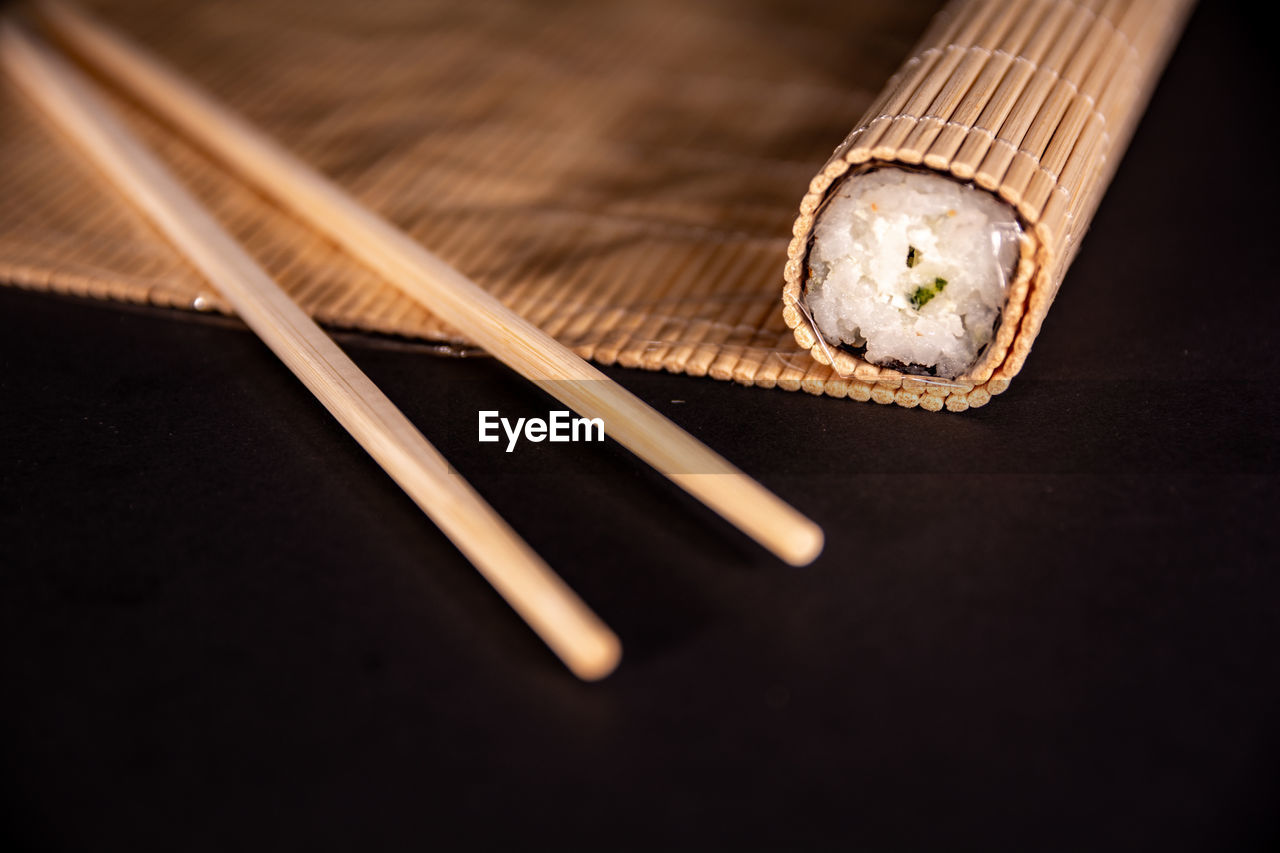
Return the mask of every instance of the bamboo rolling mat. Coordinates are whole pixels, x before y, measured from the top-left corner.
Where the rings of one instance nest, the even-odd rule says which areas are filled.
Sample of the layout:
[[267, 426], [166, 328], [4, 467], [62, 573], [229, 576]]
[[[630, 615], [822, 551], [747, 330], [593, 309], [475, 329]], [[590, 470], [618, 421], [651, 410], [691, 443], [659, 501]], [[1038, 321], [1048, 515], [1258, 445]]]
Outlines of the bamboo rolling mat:
[[[472, 2], [222, 2], [206, 5], [135, 0], [89, 6], [92, 12], [166, 59], [523, 314], [595, 361], [771, 384], [793, 363], [811, 364], [780, 320], [777, 289], [798, 190], [891, 72], [936, 8], [936, 3], [866, 4], [830, 26], [821, 5], [782, 17], [768, 4]], [[52, 137], [31, 108], [6, 87], [0, 112], [0, 279], [18, 285], [182, 308], [226, 308], [194, 271]], [[174, 135], [135, 115], [133, 124], [306, 310], [328, 325], [460, 343], [454, 332], [237, 182]], [[806, 44], [824, 49], [825, 57], [796, 50]]]
[[[900, 71], [814, 179], [800, 207], [786, 269], [785, 318], [799, 344], [846, 379], [850, 397], [960, 412], [1003, 392], [1024, 363], [1192, 5], [1191, 0], [955, 0], [938, 16]], [[1019, 261], [995, 338], [979, 362], [958, 382], [932, 381], [877, 367], [850, 353], [827, 347], [802, 311], [802, 291], [808, 251], [818, 209], [840, 178], [878, 164], [903, 164], [948, 174], [993, 192], [1016, 210], [1024, 230]]]
[[[797, 200], [856, 115], [882, 112], [874, 99], [939, 7], [928, 0], [889, 3], [657, 2], [383, 2], [371, 4], [286, 0], [197, 4], [121, 0], [89, 6], [99, 17], [155, 52], [534, 322], [594, 361], [889, 402], [810, 356], [783, 322], [779, 292]], [[8, 84], [0, 88], [0, 282], [81, 295], [198, 310], [228, 310], [212, 290], [93, 173], [71, 154]], [[238, 182], [177, 136], [134, 111], [129, 121], [307, 311], [328, 325], [466, 345], [455, 332]]]

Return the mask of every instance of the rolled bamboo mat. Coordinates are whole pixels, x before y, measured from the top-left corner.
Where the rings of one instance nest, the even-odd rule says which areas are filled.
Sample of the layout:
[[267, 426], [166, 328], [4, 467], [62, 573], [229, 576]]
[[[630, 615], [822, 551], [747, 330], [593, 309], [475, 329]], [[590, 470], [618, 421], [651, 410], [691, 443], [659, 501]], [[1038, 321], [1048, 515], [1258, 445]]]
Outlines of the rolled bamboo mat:
[[[756, 2], [593, 2], [397, 0], [367, 4], [317, 0], [234, 0], [205, 4], [114, 0], [87, 4], [97, 16], [155, 52], [527, 317], [594, 361], [860, 399], [863, 387], [810, 356], [784, 324], [777, 297], [798, 196], [854, 116], [865, 111], [940, 6], [931, 0], [892, 3]], [[6, 85], [0, 88], [0, 282], [81, 295], [198, 310], [227, 310], [212, 290], [90, 172], [69, 157], [30, 107]], [[301, 306], [326, 325], [467, 345], [458, 334], [221, 170], [188, 142], [120, 102], [131, 123]], [[930, 40], [958, 18], [953, 10], [933, 25]]]
[[[938, 16], [896, 75], [811, 183], [795, 223], [785, 273], [784, 316], [800, 345], [843, 377], [849, 397], [956, 411], [985, 404], [1020, 371], [1191, 8], [1192, 0], [954, 0]], [[937, 381], [878, 367], [848, 352], [825, 346], [802, 310], [804, 276], [816, 213], [842, 177], [885, 163], [929, 169], [977, 184], [1015, 207], [1023, 228], [1021, 255], [996, 336], [979, 363], [957, 382]]]

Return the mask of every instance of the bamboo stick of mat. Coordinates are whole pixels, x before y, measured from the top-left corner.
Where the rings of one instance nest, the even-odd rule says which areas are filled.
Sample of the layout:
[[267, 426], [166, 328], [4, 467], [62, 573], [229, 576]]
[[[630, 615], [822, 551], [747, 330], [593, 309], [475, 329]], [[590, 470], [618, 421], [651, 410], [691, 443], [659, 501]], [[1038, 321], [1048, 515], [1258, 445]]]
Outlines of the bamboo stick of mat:
[[62, 128], [171, 242], [213, 283], [241, 317], [442, 530], [577, 676], [589, 680], [601, 679], [615, 668], [621, 653], [618, 639], [464, 480], [450, 470], [444, 458], [377, 387], [283, 291], [110, 111], [80, 74], [9, 21], [0, 21], [0, 61], [29, 96]]
[[359, 204], [355, 199], [260, 131], [155, 59], [67, 3], [45, 2], [35, 5], [51, 32], [80, 58], [265, 193], [506, 364], [585, 417], [603, 419], [606, 433], [785, 561], [795, 565], [808, 564], [820, 553], [824, 541], [821, 528], [571, 351], [388, 222]]

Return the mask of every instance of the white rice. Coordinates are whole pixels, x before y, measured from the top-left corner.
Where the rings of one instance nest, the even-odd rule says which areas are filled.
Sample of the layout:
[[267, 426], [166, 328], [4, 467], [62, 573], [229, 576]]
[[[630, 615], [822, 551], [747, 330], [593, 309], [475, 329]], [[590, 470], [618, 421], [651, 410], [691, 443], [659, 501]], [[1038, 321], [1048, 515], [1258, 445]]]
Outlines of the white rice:
[[806, 287], [806, 302], [815, 324], [829, 343], [864, 347], [866, 360], [951, 379], [970, 368], [991, 339], [1018, 256], [1018, 226], [1013, 210], [989, 193], [938, 175], [885, 167], [845, 180], [817, 219], [809, 261], [811, 275]]

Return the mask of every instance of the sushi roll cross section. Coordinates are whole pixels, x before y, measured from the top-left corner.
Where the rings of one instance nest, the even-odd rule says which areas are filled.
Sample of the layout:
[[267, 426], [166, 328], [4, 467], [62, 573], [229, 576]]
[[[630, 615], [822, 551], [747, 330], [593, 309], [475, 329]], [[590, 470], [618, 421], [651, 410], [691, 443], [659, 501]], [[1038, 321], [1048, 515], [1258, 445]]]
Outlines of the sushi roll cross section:
[[817, 217], [807, 261], [804, 302], [814, 326], [827, 345], [855, 353], [870, 363], [908, 373], [954, 379], [965, 375], [993, 340], [1019, 259], [1019, 225], [1016, 212], [989, 192], [938, 174], [885, 166], [853, 175], [837, 184]]

